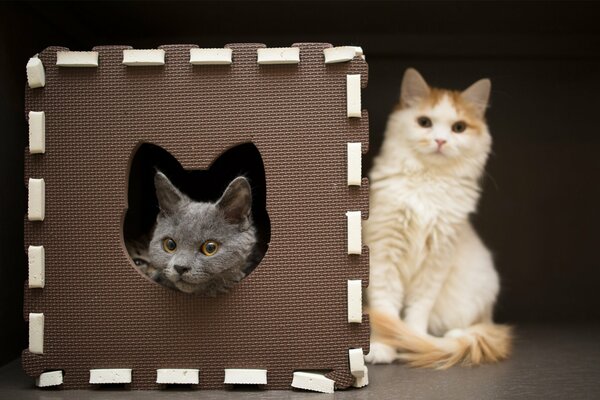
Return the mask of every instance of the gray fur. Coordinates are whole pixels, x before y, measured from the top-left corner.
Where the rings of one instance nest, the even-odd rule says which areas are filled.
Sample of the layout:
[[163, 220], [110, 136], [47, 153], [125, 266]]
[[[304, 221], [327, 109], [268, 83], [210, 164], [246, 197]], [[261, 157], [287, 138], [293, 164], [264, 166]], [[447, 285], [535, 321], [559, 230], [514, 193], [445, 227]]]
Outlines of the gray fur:
[[[163, 173], [157, 172], [155, 176], [155, 186], [160, 209], [148, 248], [147, 258], [152, 269], [158, 270], [158, 282], [186, 293], [200, 293], [213, 296], [220, 292], [226, 292], [246, 275], [244, 271], [253, 258], [257, 241], [256, 229], [252, 222], [251, 213], [252, 196], [250, 185], [245, 177], [237, 177], [231, 182], [219, 200], [215, 203], [194, 201], [177, 189]], [[206, 240], [213, 240], [219, 243], [219, 250], [213, 256], [206, 256], [199, 250]], [[172, 253], [165, 252], [162, 241], [166, 238], [172, 238], [177, 244], [176, 250]]]
[[153, 280], [157, 280], [159, 276], [159, 271], [150, 264], [148, 253], [148, 245], [147, 247], [148, 240], [140, 239], [141, 240], [129, 241], [126, 242], [126, 247], [129, 254], [137, 268], [143, 273], [148, 276]]
[[149, 239], [146, 234], [145, 236], [136, 240], [130, 240], [125, 243], [128, 252], [137, 269], [154, 281], [170, 288], [176, 288], [171, 282], [166, 280], [161, 274], [161, 271], [153, 266], [150, 261], [148, 243], [149, 245]]

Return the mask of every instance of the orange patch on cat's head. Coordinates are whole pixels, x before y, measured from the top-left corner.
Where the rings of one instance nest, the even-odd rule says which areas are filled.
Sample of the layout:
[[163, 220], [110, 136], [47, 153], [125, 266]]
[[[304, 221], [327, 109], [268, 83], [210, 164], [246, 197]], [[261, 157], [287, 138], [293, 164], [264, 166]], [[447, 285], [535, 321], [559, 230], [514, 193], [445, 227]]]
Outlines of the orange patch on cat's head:
[[[430, 90], [427, 96], [422, 99], [415, 107], [426, 113], [426, 110], [434, 107], [438, 104], [445, 98], [447, 98], [456, 110], [459, 117], [478, 133], [481, 131], [485, 124], [485, 117], [480, 114], [476, 106], [464, 98], [461, 92], [456, 90], [452, 90], [430, 87]], [[401, 100], [394, 106], [394, 111], [405, 109], [411, 107]]]

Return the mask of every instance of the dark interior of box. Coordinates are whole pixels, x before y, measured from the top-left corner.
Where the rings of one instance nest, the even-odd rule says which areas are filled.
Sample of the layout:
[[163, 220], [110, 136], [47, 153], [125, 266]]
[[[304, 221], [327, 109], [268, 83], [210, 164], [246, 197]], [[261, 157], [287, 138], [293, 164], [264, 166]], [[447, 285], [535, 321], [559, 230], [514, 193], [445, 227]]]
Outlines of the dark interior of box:
[[26, 345], [27, 333], [22, 315], [23, 284], [27, 273], [23, 241], [23, 218], [27, 204], [23, 172], [23, 151], [28, 135], [23, 109], [25, 66], [28, 58], [50, 45], [60, 45], [75, 50], [88, 50], [95, 45], [124, 44], [139, 48], [154, 48], [161, 44], [184, 43], [216, 48], [232, 42], [259, 42], [271, 47], [288, 46], [296, 42], [329, 42], [335, 45], [360, 45], [364, 49], [370, 69], [368, 87], [363, 93], [363, 106], [369, 110], [371, 149], [364, 163], [367, 170], [379, 148], [388, 114], [398, 97], [400, 81], [406, 67], [416, 67], [433, 86], [462, 89], [480, 78], [489, 77], [493, 85], [491, 103], [487, 116], [494, 141], [493, 152], [486, 169], [480, 206], [473, 220], [485, 243], [492, 249], [502, 281], [502, 292], [496, 309], [497, 320], [517, 325], [540, 323], [564, 326], [579, 323], [597, 323], [600, 319], [600, 263], [596, 252], [600, 237], [600, 187], [597, 180], [600, 170], [598, 117], [600, 85], [600, 13], [597, 4], [582, 2], [523, 3], [503, 2], [292, 2], [271, 3], [257, 2], [136, 3], [5, 3], [0, 6], [0, 115], [3, 134], [0, 149], [0, 275], [1, 295], [0, 364], [14, 359]]

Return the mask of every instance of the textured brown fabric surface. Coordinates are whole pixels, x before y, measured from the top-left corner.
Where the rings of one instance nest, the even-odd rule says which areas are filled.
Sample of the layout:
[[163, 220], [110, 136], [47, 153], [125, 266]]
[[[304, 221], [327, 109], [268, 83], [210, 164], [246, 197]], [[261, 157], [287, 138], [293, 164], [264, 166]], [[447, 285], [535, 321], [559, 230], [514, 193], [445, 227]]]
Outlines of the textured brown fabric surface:
[[[368, 283], [368, 255], [366, 247], [361, 256], [346, 255], [346, 211], [361, 210], [367, 218], [368, 188], [366, 178], [360, 188], [346, 186], [346, 142], [362, 142], [364, 152], [368, 145], [368, 118], [364, 111], [361, 119], [346, 117], [346, 74], [361, 73], [363, 88], [367, 82], [367, 63], [357, 57], [352, 62], [324, 65], [323, 50], [330, 44], [299, 44], [301, 62], [297, 65], [257, 65], [256, 50], [262, 44], [232, 44], [233, 64], [229, 66], [192, 66], [189, 62], [189, 45], [162, 46], [166, 53], [165, 66], [127, 67], [121, 64], [123, 46], [99, 47], [99, 68], [56, 68], [56, 47], [48, 48], [39, 55], [46, 70], [46, 88], [26, 89], [26, 110], [46, 112], [46, 154], [25, 155], [25, 178], [44, 178], [46, 183], [46, 216], [44, 222], [25, 222], [25, 245], [44, 245], [46, 254], [46, 283], [44, 289], [25, 289], [24, 313], [37, 312], [45, 314], [44, 355], [23, 352], [23, 366], [31, 377], [48, 370], [64, 369], [64, 388], [88, 388], [89, 368], [133, 368], [131, 389], [160, 388], [155, 382], [157, 368], [200, 368], [200, 388], [223, 388], [224, 368], [259, 368], [268, 370], [268, 389], [289, 389], [294, 370], [329, 370], [337, 388], [346, 388], [354, 382], [348, 366], [348, 349], [361, 347], [368, 352], [368, 318], [361, 324], [347, 323], [347, 279], [363, 279], [363, 291]], [[272, 236], [268, 252], [256, 270], [228, 294], [213, 298], [175, 292], [144, 279], [134, 268], [122, 243], [122, 221], [126, 211], [129, 164], [137, 146], [144, 142], [158, 144], [176, 157], [185, 169], [205, 169], [228, 148], [247, 141], [255, 144], [263, 157], [267, 184], [267, 202]]]

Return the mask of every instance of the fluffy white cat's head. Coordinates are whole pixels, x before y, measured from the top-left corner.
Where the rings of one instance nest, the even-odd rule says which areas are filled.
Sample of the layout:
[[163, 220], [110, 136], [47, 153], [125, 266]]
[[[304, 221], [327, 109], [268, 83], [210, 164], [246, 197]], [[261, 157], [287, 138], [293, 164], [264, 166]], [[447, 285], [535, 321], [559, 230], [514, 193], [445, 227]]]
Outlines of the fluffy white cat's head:
[[479, 80], [462, 92], [434, 88], [430, 87], [418, 72], [412, 68], [406, 70], [402, 83], [400, 101], [390, 116], [383, 150], [387, 157], [397, 160], [399, 169], [405, 172], [410, 171], [433, 170], [454, 175], [480, 176], [491, 148], [491, 138], [484, 117], [490, 93], [491, 83], [489, 79]]

